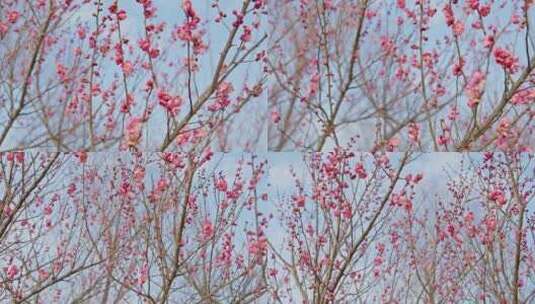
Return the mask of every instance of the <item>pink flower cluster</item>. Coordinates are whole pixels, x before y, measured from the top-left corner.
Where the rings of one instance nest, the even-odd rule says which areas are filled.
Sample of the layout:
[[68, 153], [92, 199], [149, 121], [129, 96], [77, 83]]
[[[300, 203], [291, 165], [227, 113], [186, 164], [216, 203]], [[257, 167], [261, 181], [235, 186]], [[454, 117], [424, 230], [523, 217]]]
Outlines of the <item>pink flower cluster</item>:
[[201, 19], [200, 18], [194, 9], [191, 0], [184, 0], [183, 3], [183, 9], [186, 16], [186, 21], [182, 25], [178, 27], [175, 33], [175, 38], [180, 40], [184, 42], [191, 43], [193, 50], [193, 54], [198, 55], [203, 54], [207, 49], [207, 45], [203, 42], [202, 37], [204, 33], [200, 30], [198, 28]]
[[216, 91], [216, 101], [208, 107], [208, 110], [214, 112], [218, 111], [223, 110], [231, 103], [230, 96], [230, 95], [233, 91], [233, 88], [232, 83], [228, 82], [222, 82], [218, 87]]
[[501, 65], [506, 71], [512, 74], [516, 73], [519, 69], [519, 59], [512, 54], [509, 50], [502, 48], [499, 47], [494, 50], [494, 56], [497, 64]]
[[168, 113], [172, 116], [176, 116], [179, 112], [181, 106], [183, 102], [182, 98], [179, 96], [172, 96], [166, 92], [162, 90], [160, 90], [157, 95], [158, 99], [160, 105], [165, 108]]
[[485, 75], [480, 71], [476, 71], [472, 76], [469, 81], [466, 87], [466, 92], [469, 98], [468, 103], [469, 108], [475, 108], [479, 104], [485, 83]]

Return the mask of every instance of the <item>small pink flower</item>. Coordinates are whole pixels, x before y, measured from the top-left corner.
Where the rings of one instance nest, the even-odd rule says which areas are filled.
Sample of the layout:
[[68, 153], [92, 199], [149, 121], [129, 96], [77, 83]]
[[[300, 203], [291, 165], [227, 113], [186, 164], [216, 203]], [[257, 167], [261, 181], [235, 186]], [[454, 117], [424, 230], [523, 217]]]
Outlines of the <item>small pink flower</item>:
[[308, 96], [307, 96], [306, 100], [308, 100], [314, 96], [318, 91], [319, 90], [320, 74], [316, 72], [312, 77], [310, 81], [309, 88]]
[[136, 146], [139, 142], [141, 138], [141, 133], [142, 119], [140, 118], [132, 118], [128, 124], [126, 128], [126, 143], [128, 147], [132, 147]]
[[276, 124], [277, 123], [280, 121], [281, 117], [280, 118], [280, 114], [279, 112], [274, 110], [274, 111], [271, 112], [271, 118], [272, 122]]
[[522, 89], [512, 97], [512, 103], [515, 105], [521, 105], [530, 104], [534, 102], [535, 102], [535, 89]]
[[21, 14], [17, 11], [12, 11], [7, 14], [7, 20], [11, 23], [13, 24], [16, 23], [20, 15]]
[[493, 215], [491, 216], [487, 216], [484, 221], [484, 225], [486, 226], [488, 232], [491, 232], [495, 230], [497, 223], [496, 217]]
[[451, 26], [453, 25], [455, 21], [455, 16], [454, 18], [453, 11], [451, 5], [447, 4], [443, 9], [444, 16], [446, 20], [446, 24], [449, 26]]
[[506, 204], [506, 199], [504, 194], [501, 190], [497, 189], [499, 190], [494, 190], [489, 194], [489, 198], [490, 200], [495, 202], [502, 206]]
[[464, 219], [466, 223], [472, 223], [474, 220], [474, 213], [471, 211], [470, 211], [465, 215]]
[[501, 65], [505, 70], [512, 74], [518, 71], [519, 67], [519, 62], [518, 58], [514, 56], [511, 52], [506, 49], [497, 47], [494, 51], [494, 56], [496, 60], [497, 64]]
[[260, 263], [262, 258], [266, 255], [267, 251], [267, 246], [268, 246], [266, 238], [261, 236], [256, 239], [250, 241], [248, 248], [249, 254], [259, 263]]
[[465, 62], [463, 58], [460, 58], [458, 63], [454, 64], [453, 69], [452, 71], [454, 76], [460, 76], [462, 75]]
[[46, 215], [48, 215], [52, 214], [53, 210], [52, 206], [51, 205], [47, 205], [44, 209], [44, 214]]
[[482, 17], [487, 17], [490, 13], [491, 9], [491, 5], [489, 4], [485, 4], [487, 5], [481, 5], [479, 8], [479, 12]]
[[224, 178], [220, 177], [222, 178], [218, 178], [215, 184], [216, 189], [222, 192], [226, 192], [228, 187], [227, 183]]
[[388, 140], [386, 145], [386, 149], [388, 152], [392, 152], [398, 147], [401, 142], [399, 138], [398, 137], [394, 137]]
[[67, 74], [67, 68], [63, 65], [58, 63], [57, 65], [56, 63], [56, 72], [62, 82], [66, 82], [69, 80]]
[[456, 106], [452, 106], [449, 111], [448, 114], [448, 119], [452, 121], [454, 121], [458, 119], [460, 115], [460, 113], [457, 107]]
[[408, 126], [408, 134], [409, 138], [412, 143], [417, 144], [419, 141], [420, 132], [420, 128], [419, 125], [414, 122], [410, 122]]
[[122, 71], [124, 72], [125, 76], [130, 76], [132, 74], [133, 70], [133, 65], [130, 61], [126, 61], [122, 63]]
[[367, 177], [367, 173], [365, 169], [363, 164], [359, 162], [360, 163], [357, 163], [354, 170], [355, 170], [355, 174], [356, 174], [358, 178], [363, 179], [365, 179]]
[[193, 8], [191, 0], [184, 0], [183, 3], [183, 9], [185, 13], [188, 18], [196, 18], [197, 16], [197, 14]]
[[293, 202], [294, 200], [296, 206], [299, 208], [304, 208], [305, 206], [305, 196], [301, 195], [297, 196], [294, 196], [293, 198]]
[[466, 87], [466, 92], [469, 98], [468, 103], [469, 108], [475, 108], [479, 104], [481, 97], [482, 92], [485, 84], [485, 76], [481, 71], [476, 71], [472, 76], [469, 81]]
[[346, 203], [343, 207], [342, 210], [341, 215], [346, 219], [351, 219], [352, 217], [352, 210], [351, 205]]
[[147, 262], [146, 264], [145, 262], [139, 272], [138, 282], [136, 282], [140, 285], [144, 285], [146, 281], [147, 282], [149, 275], [149, 270]]
[[151, 45], [149, 40], [147, 39], [142, 39], [138, 41], [138, 44], [141, 50], [143, 50], [145, 52], [149, 52]]
[[172, 96], [167, 93], [168, 92], [163, 91], [159, 91], [158, 96], [159, 104], [167, 110], [172, 116], [176, 116], [178, 113], [183, 102], [182, 98], [179, 96]]
[[240, 37], [240, 40], [244, 43], [249, 42], [251, 40], [252, 36], [252, 32], [250, 27], [248, 26], [244, 26], [243, 29], [244, 32], [243, 33]]
[[120, 10], [117, 14], [118, 21], [119, 20], [121, 21], [126, 19], [127, 17], [127, 15], [125, 11], [124, 10]]
[[145, 170], [144, 168], [140, 166], [136, 166], [133, 172], [134, 178], [137, 182], [142, 182], [144, 178], [145, 174]]
[[206, 218], [202, 226], [202, 240], [205, 241], [206, 241], [212, 238], [214, 234], [214, 228], [212, 223], [207, 219]]
[[79, 28], [78, 26], [77, 34], [80, 40], [81, 38], [81, 40], [85, 39], [86, 35], [86, 30], [81, 25]]
[[460, 21], [456, 20], [458, 21], [455, 21], [453, 26], [453, 30], [456, 36], [459, 36], [463, 34], [464, 32], [464, 23]]
[[380, 266], [383, 262], [383, 258], [380, 256], [378, 256], [374, 258], [374, 265], [376, 266]]
[[490, 48], [494, 45], [495, 41], [495, 40], [493, 35], [487, 35], [484, 39], [484, 44], [485, 48]]
[[83, 151], [79, 151], [81, 152], [75, 152], [75, 156], [79, 159], [80, 163], [84, 164], [86, 162], [87, 158], [88, 157], [87, 152]]
[[151, 49], [149, 52], [149, 56], [153, 59], [157, 58], [160, 54], [160, 50], [158, 49]]
[[10, 265], [5, 271], [9, 280], [13, 280], [19, 273], [19, 268], [15, 265]]
[[479, 6], [479, 0], [469, 0], [468, 3], [469, 7], [473, 10], [478, 10]]
[[216, 92], [216, 102], [208, 107], [209, 110], [214, 112], [217, 111], [225, 109], [231, 102], [230, 98], [230, 94], [234, 91], [232, 84], [229, 82], [224, 82], [219, 85], [219, 86]]

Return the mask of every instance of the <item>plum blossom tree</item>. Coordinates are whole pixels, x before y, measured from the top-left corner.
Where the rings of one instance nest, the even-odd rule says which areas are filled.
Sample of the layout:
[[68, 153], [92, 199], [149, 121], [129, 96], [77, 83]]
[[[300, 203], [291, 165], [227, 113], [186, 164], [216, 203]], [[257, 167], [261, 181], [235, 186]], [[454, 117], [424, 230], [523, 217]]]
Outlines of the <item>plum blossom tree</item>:
[[[232, 148], [254, 150], [261, 145], [264, 104], [257, 102], [263, 94], [266, 77], [263, 71], [265, 33], [262, 27], [265, 11], [265, 0], [246, 0], [223, 5], [216, 0], [203, 3], [188, 0], [164, 3], [151, 0], [126, 1], [110, 0], [71, 0], [67, 1], [47, 0], [31, 1], [7, 0], [0, 3], [0, 65], [2, 69], [0, 95], [0, 149], [4, 151], [34, 148], [62, 151], [94, 151], [126, 149], [142, 149], [147, 151], [184, 150], [188, 146], [209, 141], [214, 149], [226, 151]], [[242, 115], [244, 111], [259, 115]]]
[[264, 175], [266, 163], [253, 156], [243, 158], [224, 172], [218, 169], [211, 152], [207, 149], [205, 153], [189, 154], [167, 152], [162, 154], [120, 153], [107, 160], [105, 154], [36, 154], [10, 153], [2, 155], [2, 199], [0, 272], [1, 300], [19, 303], [34, 301], [41, 303], [58, 302], [93, 302], [106, 303], [136, 300], [157, 303], [182, 303], [186, 301], [198, 302], [253, 303], [265, 294], [267, 288], [264, 271], [267, 258], [267, 238], [264, 232], [270, 220], [259, 211], [259, 206], [267, 199], [256, 190]]
[[533, 213], [534, 169], [532, 155], [517, 153], [493, 153], [462, 155], [445, 173], [450, 177], [434, 191], [424, 189], [421, 182], [427, 178], [420, 171], [423, 166], [429, 166], [416, 155], [353, 153], [345, 148], [328, 153], [314, 153], [304, 156], [304, 167], [291, 173], [296, 185], [280, 198], [280, 223], [282, 240], [269, 239], [272, 258], [269, 266], [271, 295], [275, 303], [444, 303], [472, 302], [493, 303], [531, 303], [535, 296]]
[[[402, 272], [407, 284], [404, 288], [410, 289], [413, 296], [432, 303], [469, 301], [487, 303], [531, 303], [535, 296], [533, 253], [534, 253], [533, 204], [534, 179], [533, 155], [489, 153], [478, 159], [465, 159], [467, 161], [447, 184], [447, 193], [433, 197], [436, 203], [431, 207], [425, 208], [419, 213], [407, 213], [406, 217], [396, 224], [404, 240], [403, 255], [409, 257], [410, 266]], [[398, 289], [399, 294], [407, 293], [406, 289]], [[396, 289], [395, 284], [391, 284], [392, 289]]]
[[405, 173], [405, 168], [411, 158], [409, 154], [402, 155], [397, 159], [383, 153], [375, 154], [356, 154], [346, 149], [337, 149], [332, 152], [323, 154], [315, 153], [305, 157], [306, 175], [302, 179], [294, 172], [295, 190], [281, 205], [281, 221], [284, 226], [284, 241], [269, 240], [273, 253], [273, 268], [279, 270], [272, 273], [271, 284], [273, 297], [280, 303], [292, 302], [301, 303], [333, 303], [378, 302], [381, 294], [380, 286], [384, 269], [392, 267], [398, 263], [391, 252], [393, 235], [388, 234], [391, 223], [407, 210], [412, 210], [412, 198], [414, 186], [422, 179], [421, 175], [413, 175]]
[[321, 151], [328, 147], [342, 146], [354, 139], [358, 139], [359, 149], [369, 151], [380, 149], [395, 151], [417, 150], [432, 151], [532, 150], [534, 85], [535, 81], [533, 57], [535, 46], [532, 27], [535, 11], [533, 1], [461, 1], [443, 0], [377, 1], [362, 0], [358, 1], [312, 0], [308, 1], [279, 1], [271, 4], [273, 13], [269, 15], [271, 32], [268, 61], [272, 81], [269, 92], [271, 119], [269, 127], [269, 148], [274, 151], [289, 150], [304, 150]]

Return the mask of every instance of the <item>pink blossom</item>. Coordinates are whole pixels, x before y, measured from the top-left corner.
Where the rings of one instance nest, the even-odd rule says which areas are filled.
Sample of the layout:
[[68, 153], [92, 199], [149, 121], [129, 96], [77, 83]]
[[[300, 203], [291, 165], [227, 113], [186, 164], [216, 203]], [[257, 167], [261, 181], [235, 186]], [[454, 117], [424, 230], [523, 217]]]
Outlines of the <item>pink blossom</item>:
[[52, 205], [47, 205], [44, 209], [44, 213], [45, 215], [49, 215], [52, 214], [53, 210]]
[[484, 40], [484, 44], [485, 48], [490, 48], [494, 45], [495, 41], [495, 39], [493, 35], [489, 35], [485, 36]]
[[140, 285], [144, 285], [146, 281], [147, 282], [149, 274], [149, 270], [147, 262], [146, 264], [145, 262], [140, 270], [139, 275], [137, 282]]
[[281, 117], [280, 118], [280, 114], [279, 112], [274, 110], [274, 111], [271, 112], [271, 118], [272, 122], [276, 124], [277, 123], [280, 121]]
[[150, 49], [149, 51], [149, 55], [152, 59], [156, 59], [160, 54], [160, 50], [155, 48], [154, 49]]
[[145, 174], [145, 169], [141, 166], [137, 166], [134, 168], [133, 175], [135, 180], [139, 183], [143, 181]]
[[505, 195], [504, 194], [501, 190], [497, 189], [490, 192], [489, 197], [490, 200], [496, 202], [500, 205], [502, 206], [505, 205], [506, 201]]
[[192, 4], [191, 0], [184, 0], [183, 3], [183, 9], [185, 13], [188, 18], [193, 18], [193, 19], [197, 18], [197, 14], [192, 5]]
[[482, 17], [487, 17], [490, 13], [491, 9], [491, 5], [489, 4], [485, 4], [487, 5], [481, 5], [479, 8], [479, 12]]
[[511, 102], [515, 105], [525, 105], [533, 103], [535, 100], [535, 89], [531, 88], [532, 89], [522, 89], [515, 94], [512, 98]]
[[173, 116], [177, 115], [183, 102], [182, 98], [179, 96], [172, 96], [167, 93], [167, 92], [161, 90], [158, 92], [158, 96], [159, 104], [166, 109], [168, 113], [169, 113]]
[[467, 212], [464, 218], [465, 222], [468, 223], [472, 223], [474, 220], [474, 213], [472, 211], [468, 211], [470, 212]]
[[464, 30], [464, 24], [463, 22], [456, 20], [458, 21], [455, 21], [453, 26], [453, 30], [456, 36], [459, 36], [463, 34]]
[[82, 40], [85, 39], [86, 35], [86, 32], [84, 27], [80, 26], [79, 25], [77, 32], [78, 37]]
[[350, 204], [346, 203], [347, 204], [344, 204], [341, 211], [341, 215], [346, 219], [351, 219], [353, 214], [353, 212]]
[[380, 256], [376, 256], [374, 259], [374, 265], [376, 266], [380, 266], [383, 262], [383, 258]]
[[240, 40], [244, 43], [249, 42], [251, 40], [252, 36], [252, 32], [250, 27], [248, 26], [244, 26], [243, 29], [244, 32], [243, 33], [240, 37]]
[[518, 71], [519, 67], [519, 62], [518, 58], [514, 56], [511, 52], [506, 49], [498, 47], [494, 50], [494, 54], [497, 64], [501, 65], [508, 72], [513, 74]]
[[12, 23], [12, 24], [16, 23], [20, 15], [21, 14], [17, 11], [10, 11], [9, 13], [8, 11], [7, 18], [8, 22]]
[[15, 265], [11, 265], [6, 268], [5, 269], [6, 274], [8, 279], [11, 280], [15, 279], [15, 278], [19, 273], [19, 268]]
[[466, 88], [466, 92], [469, 98], [468, 103], [469, 108], [475, 108], [479, 103], [483, 90], [485, 83], [485, 75], [480, 71], [476, 71], [472, 76], [469, 81]]
[[320, 76], [320, 74], [316, 72], [312, 77], [310, 81], [308, 94], [306, 98], [303, 100], [301, 101], [306, 101], [312, 98], [317, 92], [319, 88]]
[[454, 76], [460, 76], [462, 75], [465, 62], [465, 60], [461, 57], [458, 62], [454, 64], [453, 69], [452, 71]]
[[358, 163], [357, 163], [354, 170], [355, 170], [355, 174], [361, 179], [365, 179], [367, 176], [367, 174], [363, 164], [360, 162]]
[[448, 114], [448, 119], [452, 121], [454, 121], [458, 119], [460, 115], [458, 108], [456, 106], [452, 106], [449, 111]]
[[398, 136], [394, 137], [393, 137], [387, 141], [386, 146], [386, 150], [390, 152], [394, 151], [397, 148], [401, 142], [401, 141]]
[[250, 241], [248, 248], [249, 254], [252, 255], [255, 260], [259, 263], [260, 263], [262, 258], [266, 255], [267, 251], [267, 245], [268, 247], [267, 239], [262, 236]]
[[225, 233], [224, 237], [223, 235], [223, 244], [221, 252], [218, 257], [218, 262], [228, 267], [230, 265], [232, 258], [232, 252], [233, 248], [232, 239], [232, 235], [228, 233]]
[[225, 179], [221, 177], [217, 179], [215, 185], [216, 189], [222, 192], [226, 192], [228, 188], [228, 187], [227, 183]]
[[454, 24], [455, 20], [453, 13], [453, 11], [451, 5], [447, 4], [443, 9], [444, 16], [446, 20], [446, 24], [449, 26], [451, 26]]
[[149, 40], [147, 39], [140, 39], [138, 42], [138, 44], [141, 50], [143, 50], [145, 52], [149, 52], [151, 45]]
[[487, 216], [484, 221], [484, 224], [489, 232], [491, 232], [495, 230], [497, 223], [496, 216], [492, 215], [491, 216]]
[[219, 85], [217, 90], [216, 93], [216, 102], [207, 108], [211, 111], [219, 111], [224, 109], [229, 105], [231, 101], [230, 99], [230, 95], [233, 91], [233, 87], [231, 83], [229, 82], [224, 82]]
[[294, 201], [297, 208], [304, 208], [305, 206], [305, 196], [303, 195], [298, 195], [300, 196], [295, 196], [293, 197], [293, 201]]
[[59, 63], [57, 64], [56, 65], [56, 72], [62, 82], [64, 82], [64, 83], [68, 81], [67, 70], [67, 68], [63, 65]]
[[81, 152], [75, 152], [75, 156], [79, 159], [80, 163], [82, 163], [82, 164], [86, 162], [87, 158], [87, 152], [83, 151], [79, 151]]
[[141, 118], [132, 118], [128, 124], [127, 123], [126, 132], [126, 144], [128, 147], [132, 147], [136, 146], [139, 142], [141, 138], [141, 134], [142, 120]]
[[205, 241], [206, 241], [212, 238], [214, 234], [214, 229], [213, 225], [210, 221], [209, 219], [205, 219], [202, 226], [202, 240]]
[[117, 14], [118, 21], [119, 20], [121, 21], [126, 19], [127, 17], [127, 15], [125, 11], [124, 10], [120, 10]]
[[122, 63], [122, 70], [125, 75], [126, 76], [130, 76], [132, 74], [133, 70], [133, 65], [130, 61], [126, 61]]
[[420, 139], [419, 140], [420, 133], [420, 129], [419, 125], [414, 122], [410, 122], [408, 126], [408, 134], [409, 138], [412, 143], [416, 144], [418, 143]]

